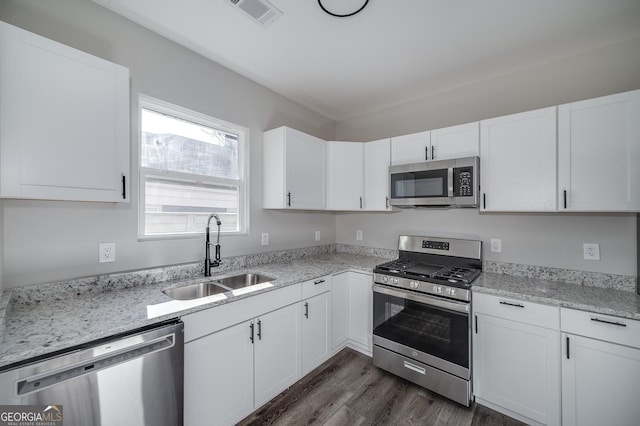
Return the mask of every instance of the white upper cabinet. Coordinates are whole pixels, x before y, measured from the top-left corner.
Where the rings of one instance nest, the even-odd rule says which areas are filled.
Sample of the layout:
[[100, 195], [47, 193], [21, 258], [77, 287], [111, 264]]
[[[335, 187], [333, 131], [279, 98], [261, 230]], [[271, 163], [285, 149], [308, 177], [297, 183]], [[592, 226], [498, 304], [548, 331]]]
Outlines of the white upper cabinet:
[[388, 170], [390, 163], [390, 138], [364, 143], [364, 210], [373, 211], [387, 211], [391, 210], [389, 203], [389, 174]]
[[542, 109], [480, 121], [480, 168], [481, 176], [480, 180], [482, 196], [481, 211], [556, 211], [556, 106]]
[[431, 156], [430, 150], [431, 146], [431, 132], [429, 131], [422, 132], [395, 137], [391, 138], [391, 165], [398, 165], [422, 162], [430, 160]]
[[431, 160], [439, 160], [475, 156], [479, 156], [479, 122], [475, 122], [438, 129], [431, 131]]
[[391, 164], [396, 165], [474, 156], [479, 154], [479, 122], [473, 122], [449, 127], [391, 138]]
[[319, 210], [325, 209], [326, 205], [325, 170], [325, 141], [288, 127], [280, 127], [264, 133], [263, 148], [263, 207], [269, 209], [296, 209]]
[[129, 74], [128, 69], [5, 23], [0, 23], [0, 196], [10, 198], [21, 198], [111, 202], [129, 202]]
[[352, 142], [330, 141], [327, 144], [328, 210], [361, 210], [364, 206], [364, 186], [363, 182], [364, 176], [364, 160], [363, 162], [364, 150], [363, 143], [359, 142]]
[[593, 211], [640, 211], [640, 90], [629, 92], [562, 105], [558, 109], [559, 159], [559, 185], [558, 202], [560, 210]]

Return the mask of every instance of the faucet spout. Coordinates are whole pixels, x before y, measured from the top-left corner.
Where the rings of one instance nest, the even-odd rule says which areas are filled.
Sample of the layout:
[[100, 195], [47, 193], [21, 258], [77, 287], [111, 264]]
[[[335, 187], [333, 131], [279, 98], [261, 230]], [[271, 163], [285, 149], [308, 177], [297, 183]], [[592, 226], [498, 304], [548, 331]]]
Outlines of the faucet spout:
[[[219, 266], [221, 262], [220, 251], [220, 227], [222, 223], [217, 215], [212, 213], [208, 217], [206, 229], [205, 234], [206, 241], [205, 242], [205, 251], [204, 274], [205, 277], [211, 276], [211, 268]], [[217, 219], [216, 220], [217, 228], [217, 237], [215, 247], [215, 257], [213, 261], [211, 259], [210, 246], [213, 245], [210, 241], [210, 223], [213, 218]]]

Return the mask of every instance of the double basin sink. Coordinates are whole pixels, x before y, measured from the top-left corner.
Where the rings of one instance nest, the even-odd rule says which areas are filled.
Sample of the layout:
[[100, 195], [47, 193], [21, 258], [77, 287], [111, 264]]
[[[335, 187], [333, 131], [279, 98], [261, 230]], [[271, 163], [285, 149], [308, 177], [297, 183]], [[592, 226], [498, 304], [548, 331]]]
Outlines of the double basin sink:
[[246, 273], [229, 277], [163, 290], [162, 292], [168, 296], [176, 300], [191, 300], [249, 287], [255, 285], [273, 281], [274, 278], [260, 274]]

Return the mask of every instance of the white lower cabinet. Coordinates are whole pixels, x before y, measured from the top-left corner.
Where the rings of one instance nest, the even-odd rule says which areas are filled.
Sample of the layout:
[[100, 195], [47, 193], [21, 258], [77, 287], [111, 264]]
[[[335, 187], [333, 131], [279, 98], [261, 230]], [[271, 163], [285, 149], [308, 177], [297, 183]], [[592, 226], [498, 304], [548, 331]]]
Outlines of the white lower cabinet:
[[294, 285], [182, 317], [185, 327], [184, 389], [184, 425], [189, 426], [233, 425], [302, 377], [301, 328], [301, 285]]
[[255, 324], [254, 349], [255, 405], [256, 409], [265, 403], [302, 377], [301, 330], [301, 309], [300, 304], [296, 303], [261, 316], [256, 319]]
[[473, 391], [477, 402], [530, 424], [560, 425], [560, 364], [559, 311], [556, 307], [482, 294], [473, 293], [474, 322], [473, 349]]
[[621, 426], [636, 426], [640, 418], [640, 405], [637, 400], [640, 393], [640, 321], [625, 319], [563, 308], [561, 314], [563, 332], [562, 337], [562, 399], [563, 403], [562, 424], [566, 426], [614, 425]]
[[349, 338], [349, 282], [350, 272], [344, 272], [332, 276], [332, 290], [331, 294], [332, 302], [332, 350], [336, 351], [346, 345]]
[[331, 321], [331, 292], [326, 292], [303, 301], [302, 338], [302, 356], [303, 364], [302, 371], [304, 376], [328, 359], [331, 354], [332, 349], [331, 334], [332, 330]]
[[250, 320], [185, 344], [184, 361], [185, 386], [184, 393], [184, 422], [186, 426], [209, 425], [228, 425], [233, 424], [254, 410], [254, 351], [250, 338]]

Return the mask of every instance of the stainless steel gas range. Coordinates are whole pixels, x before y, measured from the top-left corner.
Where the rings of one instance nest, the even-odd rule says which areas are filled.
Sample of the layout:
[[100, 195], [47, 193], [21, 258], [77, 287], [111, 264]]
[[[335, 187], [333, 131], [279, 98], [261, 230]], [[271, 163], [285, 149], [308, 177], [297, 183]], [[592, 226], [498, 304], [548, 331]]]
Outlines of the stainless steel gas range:
[[482, 271], [482, 241], [414, 236], [399, 236], [399, 259], [374, 267], [373, 304], [373, 364], [379, 367], [442, 395], [466, 406], [471, 404], [471, 320], [470, 316], [471, 284]]

